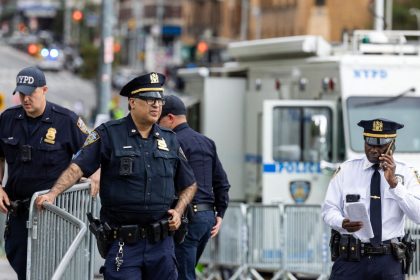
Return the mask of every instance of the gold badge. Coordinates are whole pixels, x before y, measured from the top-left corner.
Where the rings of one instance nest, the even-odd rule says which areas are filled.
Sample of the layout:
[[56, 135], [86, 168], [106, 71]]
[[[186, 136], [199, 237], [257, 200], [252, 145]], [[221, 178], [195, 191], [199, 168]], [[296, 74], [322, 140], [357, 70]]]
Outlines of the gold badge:
[[45, 137], [44, 142], [51, 144], [54, 144], [55, 142], [56, 132], [57, 132], [55, 128], [49, 128], [47, 132]]
[[161, 139], [157, 139], [157, 141], [158, 149], [162, 150], [169, 151], [169, 150], [166, 143], [164, 139], [163, 138]]
[[383, 131], [383, 122], [378, 120], [374, 121], [373, 122], [372, 131]]
[[157, 73], [151, 73], [150, 76], [150, 83], [159, 83], [159, 75], [158, 77]]

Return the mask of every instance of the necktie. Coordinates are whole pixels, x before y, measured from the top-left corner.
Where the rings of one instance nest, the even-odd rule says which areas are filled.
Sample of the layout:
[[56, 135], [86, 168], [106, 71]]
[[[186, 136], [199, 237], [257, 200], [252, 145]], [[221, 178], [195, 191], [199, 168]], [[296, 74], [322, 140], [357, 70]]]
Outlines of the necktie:
[[378, 170], [380, 164], [376, 164], [372, 166], [374, 170], [371, 180], [371, 188], [370, 211], [370, 221], [373, 229], [374, 237], [370, 240], [373, 245], [376, 246], [380, 245], [382, 237], [382, 228], [381, 205], [381, 201], [380, 178], [380, 174]]

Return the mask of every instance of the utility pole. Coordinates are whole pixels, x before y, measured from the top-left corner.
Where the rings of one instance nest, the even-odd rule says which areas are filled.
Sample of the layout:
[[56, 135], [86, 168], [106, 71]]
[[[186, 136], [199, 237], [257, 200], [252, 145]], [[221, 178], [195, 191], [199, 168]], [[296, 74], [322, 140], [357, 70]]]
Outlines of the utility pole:
[[393, 0], [386, 0], [386, 13], [385, 11], [386, 30], [392, 30], [392, 16], [393, 4]]
[[374, 30], [379, 31], [383, 31], [384, 29], [384, 1], [382, 0], [375, 0], [374, 17]]
[[102, 0], [101, 21], [101, 46], [99, 62], [100, 62], [99, 73], [99, 83], [98, 87], [99, 93], [98, 95], [99, 99], [99, 107], [98, 114], [104, 114], [108, 115], [109, 111], [108, 107], [111, 96], [111, 80], [112, 70], [111, 65], [113, 61], [113, 46], [112, 25], [114, 20], [113, 13], [112, 0]]
[[70, 1], [68, 0], [63, 0], [64, 16], [64, 22], [63, 26], [64, 28], [63, 32], [64, 36], [63, 37], [64, 41], [64, 45], [68, 46], [71, 42], [71, 8]]
[[247, 39], [248, 26], [249, 12], [249, 0], [242, 0], [241, 5], [241, 17], [240, 36], [240, 40], [242, 40], [242, 41]]

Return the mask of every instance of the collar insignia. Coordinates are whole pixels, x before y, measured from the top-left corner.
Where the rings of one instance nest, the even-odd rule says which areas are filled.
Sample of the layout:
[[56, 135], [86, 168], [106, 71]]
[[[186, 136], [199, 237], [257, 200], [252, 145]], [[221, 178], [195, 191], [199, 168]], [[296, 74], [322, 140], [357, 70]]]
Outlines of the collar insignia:
[[56, 132], [57, 132], [55, 128], [49, 128], [44, 139], [44, 142], [51, 144], [54, 144], [55, 142]]

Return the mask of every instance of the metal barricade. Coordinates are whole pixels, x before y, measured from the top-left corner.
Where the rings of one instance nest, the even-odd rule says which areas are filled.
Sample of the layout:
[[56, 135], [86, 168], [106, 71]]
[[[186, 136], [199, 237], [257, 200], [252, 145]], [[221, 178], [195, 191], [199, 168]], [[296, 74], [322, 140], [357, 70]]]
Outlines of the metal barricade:
[[415, 223], [407, 218], [406, 217], [405, 226], [405, 232], [410, 231], [412, 239], [416, 241], [417, 247], [417, 249], [414, 255], [414, 259], [412, 264], [411, 265], [409, 273], [406, 277], [406, 279], [414, 280], [415, 279], [420, 279], [420, 225], [415, 224]]
[[240, 271], [246, 262], [247, 233], [246, 218], [246, 205], [241, 203], [231, 203], [228, 208], [224, 216], [222, 226], [216, 238], [210, 239], [200, 259], [199, 263], [206, 265], [206, 271], [197, 277], [200, 279], [221, 279], [220, 270], [226, 268], [231, 269], [234, 271]]
[[47, 279], [61, 275], [59, 279], [93, 279], [93, 267], [92, 254], [94, 246], [93, 237], [87, 230], [86, 226], [87, 222], [86, 212], [91, 212], [96, 213], [96, 203], [89, 193], [90, 183], [83, 183], [74, 186], [56, 198], [55, 205], [46, 205], [45, 211], [38, 211], [34, 204], [36, 197], [47, 192], [47, 191], [38, 192], [33, 195], [30, 206], [28, 225], [28, 248], [27, 271], [27, 280]]
[[252, 204], [247, 207], [247, 222], [249, 234], [248, 235], [248, 272], [257, 278], [262, 278], [258, 272], [261, 271], [273, 272], [276, 278], [280, 277], [283, 272], [282, 264], [283, 254], [282, 250], [283, 246], [282, 242], [283, 238], [281, 218], [282, 216], [282, 209], [281, 205], [272, 205]]
[[329, 241], [329, 230], [322, 220], [321, 213], [321, 207], [318, 205], [284, 205], [284, 269], [289, 272], [295, 272], [320, 275], [320, 278], [325, 278], [329, 273], [330, 266]]

